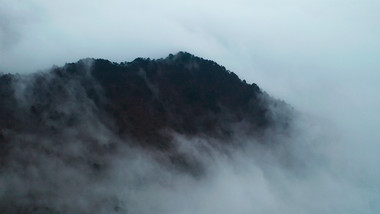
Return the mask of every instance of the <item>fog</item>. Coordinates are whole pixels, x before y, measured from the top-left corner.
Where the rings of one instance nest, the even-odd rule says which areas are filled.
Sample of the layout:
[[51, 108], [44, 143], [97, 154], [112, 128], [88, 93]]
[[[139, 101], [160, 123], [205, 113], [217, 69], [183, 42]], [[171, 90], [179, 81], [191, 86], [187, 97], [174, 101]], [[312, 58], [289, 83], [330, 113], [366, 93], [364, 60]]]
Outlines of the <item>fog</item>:
[[[215, 140], [201, 135], [191, 138], [174, 134], [179, 151], [200, 162], [206, 173], [200, 177], [181, 172], [166, 163], [165, 155], [152, 154], [127, 146], [101, 125], [94, 111], [82, 116], [84, 122], [78, 132], [87, 133], [97, 144], [104, 145], [117, 141], [119, 146], [115, 154], [102, 156], [90, 155], [85, 140], [78, 138], [75, 130], [64, 130], [66, 147], [54, 144], [55, 140], [44, 136], [25, 136], [20, 132], [14, 140], [25, 139], [29, 142], [41, 142], [50, 150], [70, 154], [71, 158], [96, 160], [108, 166], [106, 171], [96, 175], [81, 162], [67, 164], [57, 157], [45, 155], [33, 147], [30, 151], [14, 150], [14, 164], [0, 176], [0, 197], [7, 203], [48, 205], [65, 213], [314, 213], [378, 213], [380, 209], [380, 111], [380, 60], [380, 14], [380, 4], [376, 1], [242, 1], [147, 1], [50, 1], [40, 0], [22, 1], [0, 0], [0, 72], [26, 74], [87, 57], [106, 58], [116, 62], [129, 61], [139, 56], [157, 58], [182, 50], [216, 61], [249, 82], [254, 82], [271, 95], [292, 105], [297, 113], [290, 134], [284, 135], [280, 130], [270, 130], [265, 141], [278, 142], [277, 146], [269, 148], [256, 143], [248, 143], [256, 140], [236, 133], [234, 140], [243, 144], [244, 148], [203, 149]], [[75, 98], [67, 110], [91, 109], [91, 103], [77, 104]], [[28, 79], [18, 85], [20, 102], [27, 102], [23, 89], [32, 80]], [[34, 163], [28, 167], [22, 165], [26, 160]], [[81, 90], [73, 83], [71, 90]]]

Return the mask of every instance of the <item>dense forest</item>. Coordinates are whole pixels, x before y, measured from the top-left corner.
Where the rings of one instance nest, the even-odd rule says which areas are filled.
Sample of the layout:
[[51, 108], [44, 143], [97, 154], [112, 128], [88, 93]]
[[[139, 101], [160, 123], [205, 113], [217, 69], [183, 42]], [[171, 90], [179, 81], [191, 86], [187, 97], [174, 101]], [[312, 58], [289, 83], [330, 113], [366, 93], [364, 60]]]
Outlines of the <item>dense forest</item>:
[[[213, 61], [203, 59], [185, 52], [181, 52], [162, 59], [155, 60], [138, 58], [131, 62], [117, 63], [102, 59], [85, 59], [48, 70], [26, 75], [12, 74], [1, 74], [0, 79], [0, 149], [1, 159], [0, 174], [2, 178], [12, 175], [27, 183], [32, 181], [41, 182], [52, 178], [54, 170], [45, 171], [47, 162], [64, 164], [64, 171], [73, 169], [90, 173], [95, 173], [95, 177], [107, 172], [113, 164], [108, 160], [127, 146], [131, 150], [136, 149], [143, 150], [160, 163], [181, 172], [197, 177], [205, 173], [204, 163], [197, 158], [178, 149], [178, 136], [208, 139], [205, 148], [222, 149], [231, 146], [241, 146], [237, 139], [238, 135], [253, 138], [250, 143], [266, 144], [265, 138], [270, 130], [278, 129], [286, 132], [292, 117], [291, 108], [284, 103], [270, 97], [255, 84], [249, 84]], [[19, 196], [19, 183], [7, 185], [6, 196], [0, 203], [0, 209], [13, 213], [54, 213], [49, 205], [40, 201], [50, 194], [60, 199], [60, 191], [56, 192], [44, 183], [36, 190], [20, 191], [25, 195]], [[41, 170], [36, 179], [28, 173], [31, 167]], [[186, 144], [192, 144], [197, 141], [188, 140]], [[113, 211], [118, 211], [116, 204]], [[20, 197], [27, 201], [19, 201]]]

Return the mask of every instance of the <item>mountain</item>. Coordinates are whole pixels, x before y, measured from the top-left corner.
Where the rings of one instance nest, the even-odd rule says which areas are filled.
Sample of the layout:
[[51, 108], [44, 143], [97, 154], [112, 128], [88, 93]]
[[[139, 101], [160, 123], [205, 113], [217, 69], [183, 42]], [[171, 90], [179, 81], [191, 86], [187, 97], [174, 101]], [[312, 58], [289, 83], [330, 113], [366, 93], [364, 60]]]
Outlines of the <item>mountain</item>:
[[[182, 51], [162, 59], [155, 60], [138, 58], [131, 62], [116, 63], [101, 59], [85, 59], [46, 71], [26, 75], [12, 74], [0, 74], [0, 179], [12, 174], [24, 182], [29, 182], [31, 178], [24, 173], [32, 166], [46, 172], [46, 177], [38, 178], [43, 180], [55, 178], [51, 171], [45, 171], [46, 159], [51, 163], [64, 164], [64, 170], [72, 169], [94, 173], [106, 173], [112, 164], [109, 160], [125, 146], [132, 150], [137, 148], [163, 163], [180, 171], [199, 177], [205, 172], [202, 163], [190, 155], [178, 150], [178, 137], [210, 139], [215, 140], [206, 140], [213, 149], [240, 145], [235, 139], [238, 135], [253, 138], [252, 143], [266, 144], [264, 139], [269, 130], [277, 129], [286, 132], [292, 117], [291, 109], [283, 102], [271, 98], [255, 84], [249, 84], [230, 71], [212, 61], [203, 59]], [[0, 204], [0, 208], [11, 213], [52, 213], [50, 205], [40, 204], [33, 194], [45, 194], [52, 190], [44, 184], [40, 184], [41, 189], [28, 191], [24, 197], [10, 192]], [[15, 191], [20, 184], [14, 185], [9, 184], [9, 192]], [[25, 197], [29, 203], [23, 204], [18, 200]], [[20, 170], [14, 175], [15, 167]]]
[[184, 52], [162, 59], [154, 60], [138, 58], [133, 61], [120, 64], [101, 59], [86, 59], [60, 67], [55, 67], [49, 72], [42, 72], [25, 76], [8, 74], [0, 76], [0, 126], [2, 143], [7, 137], [7, 133], [14, 131], [33, 132], [48, 132], [52, 135], [58, 133], [62, 127], [74, 127], [84, 123], [86, 112], [95, 113], [100, 119], [100, 123], [108, 127], [121, 138], [132, 137], [150, 146], [166, 148], [169, 146], [166, 138], [168, 130], [188, 135], [196, 135], [201, 133], [218, 137], [228, 137], [231, 131], [230, 124], [245, 123], [250, 134], [259, 134], [269, 126], [274, 125], [270, 113], [269, 105], [263, 100], [264, 94], [256, 84], [249, 84], [239, 79], [237, 75], [212, 61], [203, 59]]

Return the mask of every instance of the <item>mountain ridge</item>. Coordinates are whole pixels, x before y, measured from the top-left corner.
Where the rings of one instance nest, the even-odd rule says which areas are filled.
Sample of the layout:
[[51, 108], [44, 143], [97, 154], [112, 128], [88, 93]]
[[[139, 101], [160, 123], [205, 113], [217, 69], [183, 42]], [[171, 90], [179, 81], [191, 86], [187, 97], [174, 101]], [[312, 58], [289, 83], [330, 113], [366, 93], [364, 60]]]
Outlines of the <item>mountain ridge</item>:
[[[255, 84], [248, 84], [232, 72], [210, 60], [206, 60], [184, 52], [156, 60], [137, 58], [131, 62], [117, 63], [102, 59], [84, 59], [45, 71], [26, 75], [12, 74], [0, 74], [0, 181], [6, 184], [0, 202], [0, 210], [9, 213], [97, 213], [100, 206], [105, 213], [128, 213], [129, 208], [133, 207], [129, 200], [119, 196], [120, 190], [106, 193], [97, 191], [98, 187], [119, 182], [128, 187], [137, 191], [142, 187], [153, 184], [167, 185], [168, 175], [198, 180], [206, 177], [210, 172], [210, 165], [215, 157], [231, 155], [231, 151], [253, 146], [263, 146], [269, 150], [276, 151], [276, 143], [270, 139], [273, 135], [282, 136], [277, 130], [287, 134], [292, 118], [292, 111], [287, 104], [272, 98], [264, 92]], [[86, 211], [76, 200], [66, 201], [68, 197], [88, 202]]]
[[[38, 133], [48, 136], [63, 136], [66, 129], [82, 133], [76, 137], [92, 139], [91, 134], [87, 129], [86, 123], [92, 123], [87, 127], [92, 127], [91, 133], [104, 129], [121, 139], [134, 139], [139, 142], [139, 146], [168, 150], [172, 147], [171, 138], [171, 133], [178, 133], [183, 135], [194, 136], [201, 134], [226, 141], [236, 132], [243, 134], [253, 135], [257, 138], [264, 134], [267, 128], [275, 126], [286, 127], [290, 119], [290, 115], [280, 114], [283, 119], [274, 121], [273, 113], [270, 105], [287, 105], [271, 98], [254, 83], [248, 84], [232, 72], [212, 61], [201, 58], [185, 52], [180, 52], [174, 55], [170, 53], [169, 57], [154, 60], [138, 58], [130, 62], [115, 63], [108, 60], [86, 58], [74, 63], [68, 63], [61, 67], [53, 67], [50, 71], [24, 75], [4, 74], [0, 76], [0, 140], [2, 145], [9, 144], [18, 133], [31, 134]], [[6, 150], [7, 146], [3, 146], [2, 151]], [[239, 125], [239, 130], [233, 128]]]

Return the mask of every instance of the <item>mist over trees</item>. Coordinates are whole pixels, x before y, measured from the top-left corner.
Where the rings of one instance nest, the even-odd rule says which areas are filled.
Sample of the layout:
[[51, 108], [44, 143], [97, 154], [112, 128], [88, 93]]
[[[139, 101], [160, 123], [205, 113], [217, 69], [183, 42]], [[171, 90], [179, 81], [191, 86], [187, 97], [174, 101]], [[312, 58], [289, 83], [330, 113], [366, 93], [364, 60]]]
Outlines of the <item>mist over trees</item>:
[[[48, 70], [25, 75], [13, 74], [0, 74], [0, 209], [7, 213], [229, 213], [295, 213], [341, 213], [354, 210], [362, 210], [367, 201], [361, 197], [369, 193], [348, 182], [342, 182], [329, 172], [329, 162], [318, 149], [318, 141], [331, 140], [324, 129], [282, 101], [272, 98], [254, 83], [249, 84], [232, 72], [212, 61], [203, 59], [185, 52], [181, 52], [162, 59], [150, 59], [138, 58], [131, 62], [116, 63], [101, 59], [85, 59]], [[358, 193], [342, 200], [345, 191]], [[335, 186], [333, 190], [321, 187]]]

